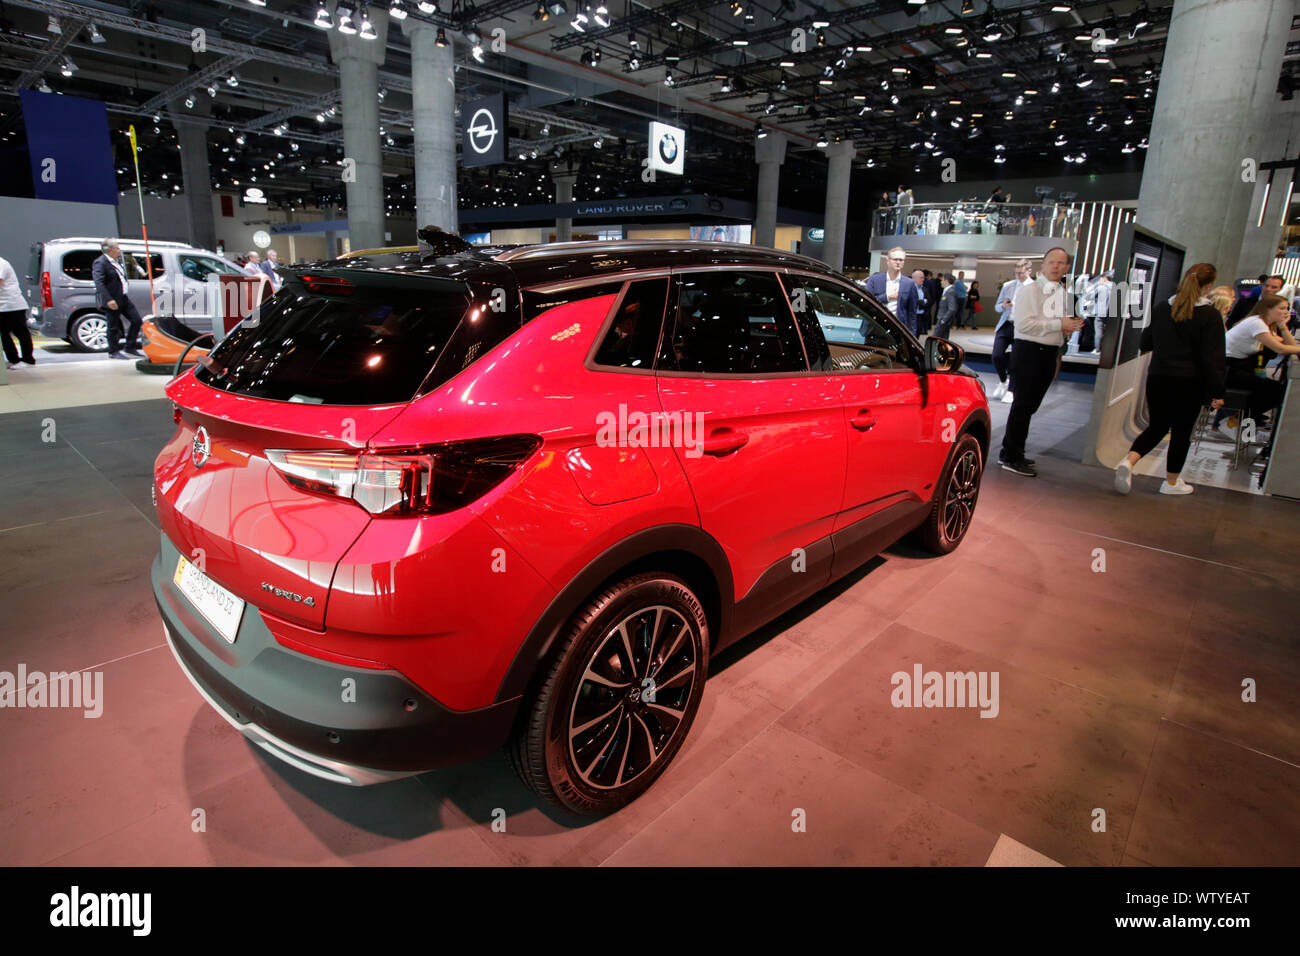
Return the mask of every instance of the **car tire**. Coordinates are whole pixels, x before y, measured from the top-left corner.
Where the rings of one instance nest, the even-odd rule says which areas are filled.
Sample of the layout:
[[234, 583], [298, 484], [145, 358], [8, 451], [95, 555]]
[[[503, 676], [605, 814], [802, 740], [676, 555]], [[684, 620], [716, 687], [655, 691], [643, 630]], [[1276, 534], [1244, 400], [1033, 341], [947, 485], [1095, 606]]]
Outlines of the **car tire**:
[[[69, 326], [67, 337], [75, 350], [85, 353], [107, 352], [107, 318], [100, 313], [88, 312], [76, 317]], [[102, 340], [102, 346], [97, 344]]]
[[700, 601], [686, 583], [669, 573], [651, 572], [628, 578], [598, 593], [571, 619], [543, 667], [541, 678], [508, 749], [518, 775], [533, 792], [555, 807], [580, 816], [602, 816], [618, 810], [647, 790], [675, 757], [695, 718], [707, 675], [710, 637], [707, 619]]
[[936, 554], [949, 554], [961, 543], [970, 527], [978, 497], [984, 464], [981, 447], [975, 437], [968, 433], [960, 436], [945, 463], [943, 473], [937, 485], [933, 506], [925, 521], [916, 531], [915, 538], [922, 547]]

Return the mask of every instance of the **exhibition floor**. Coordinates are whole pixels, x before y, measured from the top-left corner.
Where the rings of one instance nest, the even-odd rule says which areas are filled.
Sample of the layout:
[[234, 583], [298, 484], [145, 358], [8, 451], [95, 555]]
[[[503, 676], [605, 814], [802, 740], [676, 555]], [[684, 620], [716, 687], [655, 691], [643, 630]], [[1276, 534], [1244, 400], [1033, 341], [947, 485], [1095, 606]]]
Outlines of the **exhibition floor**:
[[[365, 790], [332, 785], [284, 766], [244, 740], [199, 698], [164, 644], [147, 574], [159, 542], [148, 489], [153, 455], [173, 430], [162, 382], [116, 362], [61, 384], [57, 378], [76, 366], [31, 369], [27, 383], [0, 390], [0, 578], [0, 671], [102, 671], [103, 715], [87, 719], [79, 709], [15, 709], [0, 713], [0, 864], [159, 865], [503, 864], [1258, 865], [1295, 864], [1300, 843], [1300, 664], [1295, 613], [1300, 505], [1202, 486], [1187, 499], [1155, 495], [1155, 479], [1139, 478], [1127, 499], [1111, 492], [1111, 472], [1078, 464], [1088, 412], [1088, 386], [1060, 381], [1035, 419], [1029, 445], [1042, 477], [1030, 481], [990, 467], [970, 535], [953, 555], [935, 559], [901, 544], [726, 653], [716, 663], [693, 731], [676, 763], [646, 796], [618, 814], [595, 822], [563, 818], [539, 806], [500, 757]], [[996, 672], [1000, 679], [997, 718], [982, 720], [976, 708], [893, 708], [891, 674], [923, 670]], [[993, 404], [996, 448], [1008, 407]], [[99, 404], [44, 405], [63, 393]], [[1242, 702], [1245, 680], [1258, 687], [1258, 702]], [[56, 441], [42, 441], [51, 419]], [[806, 813], [806, 833], [791, 826]]]

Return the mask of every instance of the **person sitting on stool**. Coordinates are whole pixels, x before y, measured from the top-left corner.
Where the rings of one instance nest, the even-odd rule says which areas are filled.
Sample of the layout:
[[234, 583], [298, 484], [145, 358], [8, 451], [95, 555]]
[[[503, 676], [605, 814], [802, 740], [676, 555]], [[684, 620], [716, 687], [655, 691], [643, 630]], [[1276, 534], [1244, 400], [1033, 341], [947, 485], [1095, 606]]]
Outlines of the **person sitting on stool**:
[[1038, 409], [1057, 373], [1060, 351], [1067, 337], [1082, 327], [1082, 320], [1064, 314], [1065, 296], [1061, 281], [1069, 269], [1070, 256], [1063, 247], [1053, 247], [1044, 256], [1038, 278], [1018, 291], [1013, 308], [1014, 337], [1011, 375], [1015, 382], [1014, 396], [998, 461], [1003, 469], [1028, 477], [1037, 477], [1033, 460], [1025, 457], [1025, 445], [1032, 416]]
[[[1262, 293], [1252, 311], [1227, 332], [1225, 339], [1227, 370], [1227, 387], [1247, 391], [1249, 395], [1247, 414], [1259, 427], [1266, 412], [1280, 408], [1286, 391], [1285, 383], [1255, 373], [1262, 346], [1279, 355], [1300, 354], [1300, 346], [1287, 327], [1290, 315], [1290, 303], [1279, 294]], [[1267, 445], [1261, 455], [1266, 461], [1271, 452], [1274, 428]], [[1235, 440], [1236, 436], [1226, 425], [1220, 428]]]
[[[93, 262], [92, 271], [98, 305], [106, 311], [106, 319], [109, 359], [126, 359], [128, 355], [142, 358], [139, 348], [139, 337], [142, 319], [128, 295], [128, 285], [121, 251], [117, 238], [106, 238], [101, 244], [102, 255]], [[123, 316], [128, 320], [125, 355], [119, 352], [122, 321]]]

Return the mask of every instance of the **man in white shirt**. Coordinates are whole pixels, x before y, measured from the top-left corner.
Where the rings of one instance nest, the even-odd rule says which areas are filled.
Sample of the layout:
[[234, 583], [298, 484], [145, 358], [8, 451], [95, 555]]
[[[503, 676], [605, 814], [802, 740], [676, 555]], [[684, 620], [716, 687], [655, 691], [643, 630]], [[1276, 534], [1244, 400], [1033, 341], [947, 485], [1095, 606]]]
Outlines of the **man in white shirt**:
[[929, 330], [925, 318], [927, 314], [928, 302], [925, 292], [924, 281], [925, 277], [924, 270], [916, 269], [910, 274], [916, 290], [918, 302], [917, 309], [917, 335], [924, 334]]
[[1070, 256], [1063, 247], [1053, 247], [1043, 258], [1038, 278], [1017, 291], [1013, 307], [1014, 336], [1011, 375], [1015, 384], [1014, 398], [1004, 434], [999, 463], [1006, 470], [1028, 477], [1037, 477], [1033, 461], [1025, 457], [1025, 445], [1032, 416], [1038, 409], [1056, 374], [1061, 347], [1069, 336], [1082, 327], [1082, 321], [1074, 316], [1065, 314], [1065, 291], [1060, 282], [1069, 270]]
[[[7, 260], [0, 258], [0, 337], [8, 368], [17, 368], [20, 364], [35, 365], [33, 341], [26, 323], [27, 304], [14, 269]], [[12, 338], [17, 338], [17, 348]]]
[[917, 331], [918, 297], [917, 288], [910, 277], [903, 275], [902, 271], [906, 258], [905, 250], [896, 246], [886, 254], [886, 269], [869, 277], [863, 288], [898, 318], [914, 335]]
[[261, 269], [259, 253], [254, 250], [249, 250], [246, 256], [246, 262], [243, 268], [245, 274], [252, 277], [257, 277], [263, 275]]
[[1011, 367], [1011, 351], [1014, 338], [1014, 326], [1012, 319], [1014, 300], [1019, 289], [1030, 282], [1032, 275], [1032, 265], [1029, 259], [1021, 259], [1016, 264], [1014, 278], [1003, 284], [994, 309], [1000, 315], [995, 330], [992, 358], [1000, 382], [989, 399], [999, 399], [1006, 404], [1013, 403], [1014, 387], [1010, 377]]

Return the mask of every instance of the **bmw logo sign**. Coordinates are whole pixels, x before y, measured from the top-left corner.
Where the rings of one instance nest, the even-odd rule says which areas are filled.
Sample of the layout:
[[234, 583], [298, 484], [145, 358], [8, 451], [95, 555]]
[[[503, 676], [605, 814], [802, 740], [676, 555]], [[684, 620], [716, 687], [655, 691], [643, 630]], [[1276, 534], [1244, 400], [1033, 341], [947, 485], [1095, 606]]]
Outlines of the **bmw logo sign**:
[[677, 157], [679, 148], [676, 138], [670, 133], [665, 133], [660, 137], [659, 144], [659, 154], [661, 158], [666, 164], [670, 164], [674, 163]]

